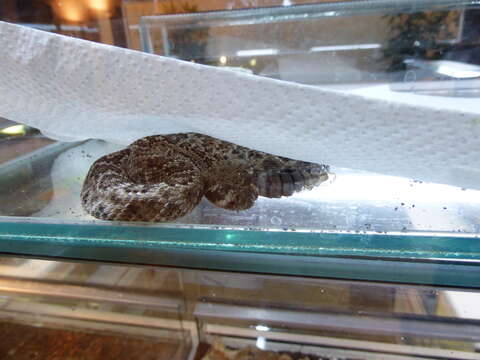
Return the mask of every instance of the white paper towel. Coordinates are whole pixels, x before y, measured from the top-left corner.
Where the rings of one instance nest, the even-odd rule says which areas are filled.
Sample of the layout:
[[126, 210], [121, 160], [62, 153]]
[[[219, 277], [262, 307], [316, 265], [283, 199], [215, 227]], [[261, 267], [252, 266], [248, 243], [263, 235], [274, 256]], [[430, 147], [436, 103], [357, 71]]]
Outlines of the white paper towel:
[[383, 100], [361, 93], [347, 93], [264, 78], [214, 67], [204, 66], [35, 30], [26, 27], [0, 22], [0, 116], [38, 128], [50, 136], [65, 140], [96, 138], [126, 144], [145, 135], [190, 131], [199, 132], [274, 154], [331, 165], [480, 189], [480, 99], [476, 106], [444, 106], [442, 101], [429, 101], [430, 97], [421, 97], [421, 102], [395, 101], [401, 94]]

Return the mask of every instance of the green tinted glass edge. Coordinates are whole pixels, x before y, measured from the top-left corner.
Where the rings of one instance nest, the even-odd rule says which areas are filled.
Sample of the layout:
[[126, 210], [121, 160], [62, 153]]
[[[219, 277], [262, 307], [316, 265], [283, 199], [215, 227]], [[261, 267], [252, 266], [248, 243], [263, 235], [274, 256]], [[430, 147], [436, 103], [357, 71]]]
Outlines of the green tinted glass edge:
[[0, 222], [0, 253], [24, 256], [61, 258], [85, 260], [198, 268], [214, 270], [235, 271], [354, 279], [474, 287], [480, 287], [480, 240], [477, 236], [461, 235], [456, 236], [440, 235], [382, 234], [368, 233], [330, 233], [291, 231], [270, 231], [223, 229], [200, 229], [118, 225], [53, 224], [14, 222]]

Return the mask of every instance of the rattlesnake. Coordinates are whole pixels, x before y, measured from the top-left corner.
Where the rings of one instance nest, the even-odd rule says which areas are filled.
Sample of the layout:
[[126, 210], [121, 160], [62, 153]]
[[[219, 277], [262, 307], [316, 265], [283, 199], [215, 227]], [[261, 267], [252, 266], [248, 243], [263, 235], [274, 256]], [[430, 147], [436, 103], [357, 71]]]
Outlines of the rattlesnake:
[[295, 192], [306, 188], [310, 188], [328, 178], [328, 166], [281, 157], [254, 150], [198, 133], [180, 133], [179, 134], [147, 136], [136, 141], [126, 148], [100, 158], [91, 166], [84, 182], [81, 194], [82, 205], [87, 212], [97, 218], [107, 220], [140, 221], [172, 221], [187, 214], [205, 197], [216, 206], [231, 210], [242, 210], [251, 208], [259, 195], [272, 198], [291, 195]]

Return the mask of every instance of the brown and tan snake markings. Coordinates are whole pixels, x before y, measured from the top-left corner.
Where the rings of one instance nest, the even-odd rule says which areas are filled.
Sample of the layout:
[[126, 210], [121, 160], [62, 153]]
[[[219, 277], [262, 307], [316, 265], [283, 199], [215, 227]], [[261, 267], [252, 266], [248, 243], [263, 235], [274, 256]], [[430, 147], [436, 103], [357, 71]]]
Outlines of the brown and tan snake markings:
[[139, 139], [123, 150], [101, 157], [91, 167], [84, 182], [81, 194], [82, 207], [90, 214], [97, 218], [105, 220], [162, 222], [175, 220], [187, 214], [205, 197], [216, 206], [230, 210], [244, 210], [252, 207], [258, 196], [273, 198], [291, 195], [295, 192], [305, 189], [310, 189], [328, 178], [328, 166], [281, 157], [254, 150], [198, 133], [180, 133], [168, 135], [155, 135]]

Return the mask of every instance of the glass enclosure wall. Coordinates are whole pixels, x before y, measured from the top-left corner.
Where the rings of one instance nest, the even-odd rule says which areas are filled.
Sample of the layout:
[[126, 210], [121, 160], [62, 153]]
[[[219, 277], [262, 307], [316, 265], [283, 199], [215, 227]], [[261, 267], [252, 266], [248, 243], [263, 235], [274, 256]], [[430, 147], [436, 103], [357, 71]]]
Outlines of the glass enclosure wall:
[[143, 358], [202, 359], [209, 350], [213, 357], [211, 346], [219, 352], [238, 351], [254, 345], [249, 351], [270, 351], [284, 354], [296, 359], [300, 354], [315, 359], [404, 359], [421, 357], [427, 359], [474, 359], [478, 357], [479, 325], [480, 314], [473, 305], [479, 302], [479, 291], [431, 287], [328, 280], [297, 277], [265, 276], [229, 273], [87, 263], [78, 263], [10, 258], [2, 258], [0, 264], [0, 327], [6, 330], [0, 342], [0, 355], [4, 358], [18, 350], [27, 355], [53, 353], [60, 357], [84, 355], [91, 359], [128, 359], [138, 355]]
[[[441, 170], [450, 170], [448, 183], [433, 183], [414, 178], [393, 176], [328, 163], [328, 172], [315, 179], [309, 174], [282, 169], [270, 170], [268, 160], [259, 179], [269, 186], [250, 209], [232, 212], [216, 206], [204, 198], [190, 213], [166, 223], [102, 222], [87, 213], [81, 203], [81, 189], [89, 169], [96, 159], [125, 147], [110, 139], [76, 142], [51, 140], [55, 132], [43, 132], [5, 118], [0, 123], [0, 251], [19, 255], [64, 256], [69, 258], [181, 266], [186, 258], [193, 268], [245, 271], [252, 265], [257, 272], [468, 286], [479, 286], [476, 263], [480, 258], [480, 194], [475, 166], [443, 166], [467, 155], [474, 162], [478, 158], [471, 152], [451, 152], [452, 145], [474, 142], [479, 122], [475, 115], [461, 117], [460, 112], [475, 112], [480, 78], [478, 58], [478, 2], [465, 0], [403, 1], [275, 2], [214, 1], [208, 2], [128, 1], [45, 1], [29, 7], [26, 1], [2, 1], [0, 18], [32, 27], [130, 48], [183, 60], [179, 66], [196, 66], [185, 61], [224, 67], [222, 71], [208, 67], [215, 74], [239, 73], [238, 78], [313, 91], [317, 89], [341, 96], [329, 118], [318, 118], [300, 134], [291, 135], [302, 119], [302, 109], [294, 104], [277, 114], [272, 107], [264, 112], [274, 116], [265, 127], [287, 113], [293, 118], [281, 130], [293, 141], [328, 123], [332, 130], [311, 142], [312, 153], [334, 135], [342, 144], [339, 154], [350, 149], [350, 160], [375, 159], [370, 151], [362, 151], [365, 144], [388, 160], [412, 164], [403, 158], [414, 151], [423, 156], [436, 156]], [[422, 118], [401, 128], [416, 112], [405, 114], [400, 106], [379, 119], [386, 133], [377, 136], [375, 125], [362, 125], [378, 111], [343, 104], [349, 98], [371, 98], [382, 103], [400, 99], [417, 110], [430, 108], [430, 119]], [[459, 116], [443, 124], [454, 131], [464, 119], [468, 124], [462, 138], [450, 138], [436, 150], [429, 149], [432, 134], [440, 117]], [[82, 84], [98, 90], [104, 83], [97, 78], [85, 76], [65, 90], [69, 103], [61, 105], [65, 111], [79, 99], [69, 93]], [[131, 90], [141, 94], [134, 104], [155, 103], [159, 108], [163, 100], [132, 87], [116, 105], [130, 100]], [[203, 95], [192, 86], [189, 95], [180, 94], [175, 101], [187, 105]], [[346, 112], [362, 120], [356, 123], [338, 123]], [[94, 111], [104, 98], [98, 97], [79, 113]], [[265, 78], [244, 76], [249, 73], [289, 81], [280, 83]], [[249, 96], [249, 87], [230, 90], [235, 94]], [[109, 76], [107, 65], [102, 76], [122, 82], [122, 76]], [[148, 71], [139, 69], [137, 79], [150, 78]], [[213, 83], [207, 94], [221, 96]], [[128, 131], [138, 130], [134, 120], [127, 124]], [[56, 84], [54, 76], [38, 87]], [[392, 149], [397, 144], [404, 145], [404, 154]], [[219, 127], [222, 119], [212, 118], [212, 127]], [[108, 104], [107, 109], [117, 117], [117, 108]], [[385, 146], [378, 145], [391, 135], [393, 140]], [[150, 60], [159, 57], [133, 52]], [[305, 88], [291, 82], [318, 86]], [[449, 104], [449, 111], [435, 106]], [[322, 153], [314, 161], [323, 164]], [[300, 263], [292, 255], [306, 257]], [[357, 133], [347, 132], [360, 124]], [[277, 266], [277, 255], [285, 266]], [[254, 98], [245, 109], [259, 101]], [[397, 261], [395, 269], [386, 265]], [[215, 112], [215, 105], [204, 110]], [[35, 81], [37, 73], [27, 78]], [[281, 133], [271, 133], [270, 140]], [[70, 130], [77, 133], [76, 123]]]

